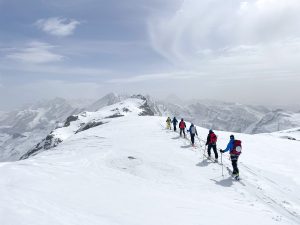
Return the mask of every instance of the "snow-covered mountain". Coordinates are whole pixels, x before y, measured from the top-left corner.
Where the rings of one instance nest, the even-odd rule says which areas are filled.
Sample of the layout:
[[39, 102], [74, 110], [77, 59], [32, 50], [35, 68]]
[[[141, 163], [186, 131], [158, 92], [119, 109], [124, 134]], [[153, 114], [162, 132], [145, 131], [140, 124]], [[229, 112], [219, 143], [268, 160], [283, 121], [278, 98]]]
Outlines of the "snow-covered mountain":
[[275, 110], [273, 111], [268, 113], [261, 118], [257, 123], [253, 124], [253, 128], [251, 129], [251, 133], [266, 133], [276, 131], [286, 130], [291, 128], [295, 128], [300, 126], [300, 113], [294, 113], [281, 110]]
[[[149, 103], [142, 95], [133, 97], [103, 108], [95, 112], [83, 112], [68, 118], [63, 125], [50, 133], [52, 142], [40, 142], [42, 148], [28, 154], [25, 160], [13, 162], [0, 163], [0, 212], [1, 224], [34, 225], [95, 225], [102, 224], [113, 225], [142, 224], [146, 225], [169, 224], [202, 224], [229, 225], [236, 223], [247, 225], [259, 224], [270, 225], [295, 225], [300, 223], [300, 174], [299, 167], [300, 155], [295, 153], [300, 149], [300, 142], [280, 137], [277, 133], [251, 135], [234, 133], [237, 139], [242, 140], [243, 150], [239, 160], [241, 182], [234, 181], [230, 175], [231, 166], [227, 153], [223, 155], [224, 170], [222, 175], [222, 165], [210, 161], [203, 157], [203, 142], [209, 130], [198, 127], [199, 138], [196, 143], [197, 148], [192, 148], [189, 139], [180, 138], [178, 133], [165, 129], [165, 117], [153, 116]], [[219, 147], [224, 148], [231, 133], [216, 131]]]
[[111, 105], [121, 101], [122, 100], [126, 99], [126, 97], [125, 96], [121, 96], [115, 93], [110, 93], [93, 103], [85, 109], [88, 111], [96, 111], [102, 108], [103, 107]]
[[79, 100], [67, 100], [60, 98], [56, 98], [52, 100], [42, 101], [32, 105], [27, 105], [11, 112], [2, 112], [0, 119], [0, 161], [12, 161], [17, 160], [40, 142], [55, 128], [61, 126], [66, 119], [71, 115], [79, 113], [85, 110], [95, 111], [96, 109], [119, 102], [124, 97], [119, 97], [115, 94], [108, 94], [95, 102], [91, 102], [91, 100], [87, 100], [83, 101]]
[[25, 151], [33, 146], [40, 141], [42, 137], [43, 137], [54, 128], [69, 115], [82, 110], [73, 108], [65, 99], [57, 98], [52, 100], [40, 102], [34, 105], [21, 108], [21, 109], [6, 113], [0, 120], [0, 161], [9, 161], [18, 159]]
[[[62, 126], [57, 128], [52, 131], [40, 142], [33, 148], [31, 149], [22, 156], [21, 159], [25, 159], [29, 157], [42, 151], [51, 149], [55, 147], [62, 142], [67, 139], [71, 136], [80, 132], [90, 129], [94, 127], [103, 125], [110, 122], [114, 118], [126, 116], [126, 115], [135, 116], [139, 115], [140, 116], [153, 116], [154, 114], [151, 110], [149, 106], [146, 98], [140, 95], [135, 95], [125, 100], [112, 105], [115, 100], [109, 102], [105, 101], [99, 111], [91, 112], [85, 111], [77, 115], [72, 115], [68, 117]], [[97, 106], [100, 101], [96, 103]], [[109, 105], [105, 107], [104, 105]], [[109, 98], [112, 96], [108, 96]]]
[[[196, 100], [184, 101], [175, 96], [170, 96], [167, 101], [157, 100], [147, 95], [147, 102], [151, 110], [155, 115], [164, 116], [176, 116], [195, 123], [205, 128], [245, 133], [267, 133], [291, 128], [300, 127], [300, 113], [295, 113], [279, 110], [273, 110], [265, 107], [253, 106], [210, 100]], [[90, 112], [94, 112], [104, 107], [121, 102], [129, 98], [129, 95], [119, 95], [114, 93], [110, 93], [96, 101], [71, 101], [58, 98], [50, 101], [45, 101], [32, 105], [27, 106], [12, 112], [1, 112], [0, 121], [0, 161], [9, 161], [16, 160], [21, 157], [24, 153], [34, 148], [39, 143], [56, 127], [62, 126], [63, 122], [71, 115], [78, 114], [85, 111]]]

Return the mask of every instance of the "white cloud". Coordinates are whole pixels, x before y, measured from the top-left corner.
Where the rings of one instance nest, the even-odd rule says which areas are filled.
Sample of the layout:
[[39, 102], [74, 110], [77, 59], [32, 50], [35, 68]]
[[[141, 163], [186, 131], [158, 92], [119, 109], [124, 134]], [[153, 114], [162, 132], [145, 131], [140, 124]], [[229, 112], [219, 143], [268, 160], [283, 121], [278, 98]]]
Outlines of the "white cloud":
[[29, 63], [36, 64], [46, 63], [62, 61], [64, 57], [64, 56], [54, 53], [51, 50], [55, 47], [46, 43], [38, 42], [30, 42], [26, 47], [12, 50], [6, 57], [13, 60], [25, 63]]
[[300, 1], [296, 0], [287, 0], [283, 1], [275, 0], [260, 0], [236, 1], [229, 2], [221, 0], [185, 0], [180, 8], [171, 16], [162, 16], [158, 18], [152, 18], [150, 21], [149, 32], [150, 38], [153, 48], [176, 66], [180, 68], [186, 68], [198, 71], [215, 73], [217, 71], [224, 74], [235, 71], [240, 74], [251, 70], [254, 74], [265, 73], [266, 70], [275, 71], [280, 71], [290, 69], [300, 71], [298, 61], [300, 54], [300, 30], [298, 29], [300, 25]]
[[68, 36], [73, 34], [76, 28], [80, 23], [79, 21], [73, 19], [69, 19], [56, 17], [52, 17], [52, 18], [45, 19], [41, 19], [39, 20], [35, 23], [37, 27], [38, 27], [45, 32], [52, 35], [61, 37]]

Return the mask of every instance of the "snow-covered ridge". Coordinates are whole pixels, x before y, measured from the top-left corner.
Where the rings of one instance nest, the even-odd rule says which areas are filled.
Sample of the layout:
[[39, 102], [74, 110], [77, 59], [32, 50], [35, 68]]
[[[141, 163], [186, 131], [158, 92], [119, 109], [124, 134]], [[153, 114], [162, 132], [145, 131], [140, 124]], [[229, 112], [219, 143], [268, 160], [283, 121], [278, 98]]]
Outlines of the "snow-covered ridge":
[[45, 138], [32, 149], [30, 150], [21, 157], [21, 159], [25, 159], [42, 151], [50, 149], [55, 147], [59, 144], [73, 135], [97, 126], [100, 126], [104, 124], [109, 123], [112, 119], [125, 116], [153, 116], [154, 114], [151, 110], [147, 103], [147, 99], [141, 95], [135, 95], [127, 99], [109, 106], [103, 107], [99, 110], [95, 112], [91, 112], [85, 111], [77, 115], [73, 115], [68, 117], [62, 126], [55, 129], [48, 134], [46, 138]]

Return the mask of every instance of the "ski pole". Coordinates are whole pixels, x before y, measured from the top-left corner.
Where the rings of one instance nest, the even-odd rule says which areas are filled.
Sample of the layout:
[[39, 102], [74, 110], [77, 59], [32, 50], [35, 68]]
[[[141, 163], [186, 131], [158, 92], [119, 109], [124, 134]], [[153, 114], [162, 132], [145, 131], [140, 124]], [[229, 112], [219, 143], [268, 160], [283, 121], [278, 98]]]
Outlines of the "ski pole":
[[221, 152], [221, 160], [222, 172], [222, 177], [224, 177], [223, 168], [222, 156], [223, 154]]

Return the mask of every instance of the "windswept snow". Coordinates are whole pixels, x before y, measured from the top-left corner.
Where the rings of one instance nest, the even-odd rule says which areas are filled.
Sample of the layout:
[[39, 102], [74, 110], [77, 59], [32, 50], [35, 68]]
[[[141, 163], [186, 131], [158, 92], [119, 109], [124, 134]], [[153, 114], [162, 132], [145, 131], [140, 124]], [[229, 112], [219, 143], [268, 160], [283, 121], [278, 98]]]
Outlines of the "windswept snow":
[[[1, 224], [10, 225], [90, 225], [107, 224], [137, 225], [178, 224], [197, 225], [201, 224], [228, 225], [235, 223], [246, 225], [261, 224], [299, 224], [300, 206], [299, 154], [300, 142], [283, 139], [267, 134], [253, 135], [235, 134], [236, 138], [241, 139], [243, 144], [243, 152], [240, 158], [240, 173], [242, 178], [240, 182], [234, 181], [225, 167], [231, 168], [228, 155], [224, 154], [223, 159], [225, 165], [223, 178], [221, 164], [212, 163], [204, 158], [202, 148], [197, 140], [198, 148], [192, 148], [189, 141], [179, 137], [178, 133], [165, 129], [165, 117], [138, 117], [141, 102], [130, 100], [111, 106], [92, 114], [87, 113], [85, 117], [79, 120], [103, 119], [115, 109], [125, 107], [131, 110], [122, 117], [108, 118], [109, 122], [77, 133], [71, 132], [65, 136], [65, 131], [78, 129], [76, 120], [68, 127], [57, 129], [54, 134], [64, 138], [63, 142], [53, 149], [45, 151], [26, 160], [0, 164], [0, 212]], [[216, 131], [219, 147], [224, 148], [230, 133]], [[206, 138], [207, 130], [197, 127], [201, 141]]]

